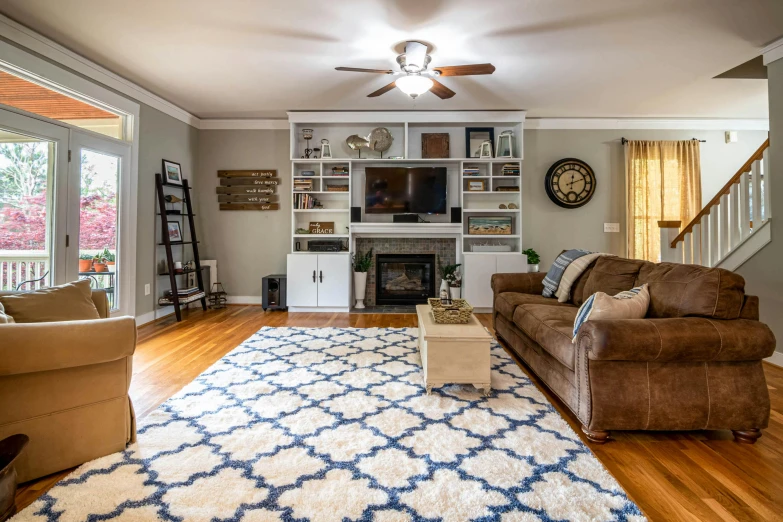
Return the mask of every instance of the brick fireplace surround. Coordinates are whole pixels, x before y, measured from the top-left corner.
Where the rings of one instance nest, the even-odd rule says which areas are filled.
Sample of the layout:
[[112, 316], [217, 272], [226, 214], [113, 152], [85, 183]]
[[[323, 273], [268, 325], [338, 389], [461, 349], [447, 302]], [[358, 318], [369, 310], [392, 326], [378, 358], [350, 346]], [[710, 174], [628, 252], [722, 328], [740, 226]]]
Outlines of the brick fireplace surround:
[[376, 288], [376, 254], [436, 254], [436, 274], [435, 288], [437, 293], [441, 283], [441, 278], [437, 266], [456, 263], [456, 239], [452, 238], [356, 238], [356, 250], [363, 253], [373, 247], [373, 262], [368, 274], [365, 301], [368, 306], [375, 306]]

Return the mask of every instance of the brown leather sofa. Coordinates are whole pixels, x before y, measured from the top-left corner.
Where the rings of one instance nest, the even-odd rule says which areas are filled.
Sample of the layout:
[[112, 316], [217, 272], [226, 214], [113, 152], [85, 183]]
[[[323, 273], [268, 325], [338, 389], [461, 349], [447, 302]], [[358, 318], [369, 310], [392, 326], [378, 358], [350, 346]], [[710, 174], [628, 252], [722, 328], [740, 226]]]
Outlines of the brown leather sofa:
[[[776, 340], [770, 329], [759, 321], [758, 297], [744, 295], [744, 278], [732, 272], [698, 266], [649, 262], [601, 256], [575, 281], [569, 303], [542, 296], [544, 273], [496, 274], [491, 278], [494, 295], [493, 321], [497, 335], [575, 414], [590, 442], [605, 443], [611, 430], [732, 430], [736, 441], [754, 443], [769, 422], [770, 402], [761, 360], [773, 354]], [[647, 283], [651, 299], [646, 318], [633, 320], [599, 320], [586, 322], [579, 331], [576, 344], [572, 343], [572, 329], [579, 304], [599, 290], [611, 295]]]
[[94, 290], [91, 297], [102, 319], [79, 321], [2, 324], [0, 328], [0, 440], [17, 432], [30, 436], [30, 444], [14, 465], [21, 483], [125, 449], [128, 442], [134, 441], [136, 433], [135, 418], [128, 391], [132, 375], [132, 360], [136, 342], [136, 327], [133, 317], [109, 318], [109, 304], [104, 290]]

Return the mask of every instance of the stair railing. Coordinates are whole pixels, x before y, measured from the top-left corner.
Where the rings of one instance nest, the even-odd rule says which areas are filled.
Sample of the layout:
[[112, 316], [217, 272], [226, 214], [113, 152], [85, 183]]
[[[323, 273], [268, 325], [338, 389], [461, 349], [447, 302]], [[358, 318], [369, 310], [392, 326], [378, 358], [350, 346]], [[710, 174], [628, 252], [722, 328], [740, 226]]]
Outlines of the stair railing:
[[[661, 260], [666, 261], [717, 267], [754, 234], [764, 228], [771, 216], [770, 193], [769, 139], [767, 139], [749, 159], [712, 199], [685, 227], [680, 230], [680, 222], [664, 221], [658, 222], [661, 229]], [[679, 229], [678, 234], [672, 239], [673, 234]]]

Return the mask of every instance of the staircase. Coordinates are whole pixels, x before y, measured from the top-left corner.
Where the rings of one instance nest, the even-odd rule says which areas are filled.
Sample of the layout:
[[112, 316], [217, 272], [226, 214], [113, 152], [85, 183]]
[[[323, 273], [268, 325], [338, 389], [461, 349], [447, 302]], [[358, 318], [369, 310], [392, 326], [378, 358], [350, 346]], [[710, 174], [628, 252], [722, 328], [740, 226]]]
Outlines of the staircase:
[[681, 222], [675, 221], [661, 221], [661, 261], [701, 265], [735, 270], [763, 247], [771, 241], [770, 177], [769, 158], [769, 139], [767, 139], [720, 191], [684, 228], [680, 229]]

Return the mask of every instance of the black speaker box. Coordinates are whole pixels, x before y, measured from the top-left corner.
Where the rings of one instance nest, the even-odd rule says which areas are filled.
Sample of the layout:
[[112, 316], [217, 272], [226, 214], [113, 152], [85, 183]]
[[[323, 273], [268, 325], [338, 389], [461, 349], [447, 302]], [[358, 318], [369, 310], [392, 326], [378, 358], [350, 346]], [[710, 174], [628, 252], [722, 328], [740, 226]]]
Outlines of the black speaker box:
[[268, 275], [262, 279], [262, 307], [264, 311], [269, 310], [285, 310], [287, 307], [286, 296], [287, 280], [286, 275], [282, 274]]
[[357, 223], [361, 222], [361, 207], [351, 207], [350, 210], [350, 218], [352, 223]]
[[395, 214], [393, 217], [393, 223], [418, 223], [419, 218], [418, 214]]
[[462, 221], [462, 208], [460, 207], [451, 207], [451, 223], [461, 223]]

